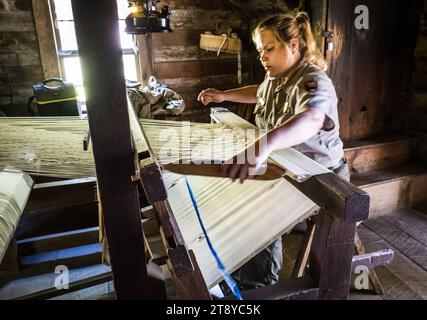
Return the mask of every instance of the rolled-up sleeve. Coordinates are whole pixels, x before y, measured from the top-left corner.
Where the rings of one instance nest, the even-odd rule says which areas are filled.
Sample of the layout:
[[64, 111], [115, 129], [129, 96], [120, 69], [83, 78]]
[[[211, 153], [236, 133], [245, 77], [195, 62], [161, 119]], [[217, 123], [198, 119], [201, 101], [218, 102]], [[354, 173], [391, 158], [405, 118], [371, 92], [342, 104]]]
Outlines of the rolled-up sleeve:
[[303, 76], [298, 86], [298, 95], [295, 110], [295, 114], [303, 112], [310, 108], [315, 108], [321, 110], [326, 115], [323, 131], [329, 131], [339, 126], [338, 114], [337, 107], [338, 101], [335, 89], [332, 82], [324, 72], [319, 70], [314, 72], [309, 73]]
[[333, 118], [334, 109], [336, 108], [337, 100], [335, 90], [331, 81], [326, 75], [322, 75], [319, 71], [319, 73], [311, 73], [304, 76], [299, 84], [299, 91], [297, 103], [295, 110], [295, 114], [301, 113], [311, 107], [313, 108], [317, 108], [323, 111], [328, 117]]

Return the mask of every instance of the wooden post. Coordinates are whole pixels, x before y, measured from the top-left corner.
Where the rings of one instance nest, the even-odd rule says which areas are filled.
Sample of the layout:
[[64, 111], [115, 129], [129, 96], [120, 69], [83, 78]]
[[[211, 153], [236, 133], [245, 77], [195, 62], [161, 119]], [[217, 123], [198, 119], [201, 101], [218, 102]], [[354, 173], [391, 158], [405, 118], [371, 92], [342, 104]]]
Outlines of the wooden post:
[[138, 58], [139, 56], [140, 76], [143, 86], [148, 86], [149, 78], [154, 75], [153, 61], [152, 54], [152, 38], [151, 34], [147, 35], [143, 35], [137, 36], [138, 41], [139, 53]]
[[316, 224], [310, 257], [310, 273], [319, 287], [319, 299], [324, 300], [338, 299], [343, 300], [348, 298], [354, 246], [354, 240], [356, 229], [356, 223], [367, 219], [369, 212], [369, 195], [336, 175], [332, 173], [313, 177], [305, 182], [299, 183], [292, 182], [298, 189], [309, 197], [322, 208], [320, 215], [316, 219]]
[[305, 0], [305, 6], [304, 10], [308, 12], [311, 18], [311, 23], [315, 39], [319, 50], [326, 55], [325, 37], [324, 37], [322, 33], [327, 30], [327, 0]]
[[36, 29], [39, 42], [40, 55], [45, 79], [62, 77], [61, 74], [59, 59], [57, 53], [57, 47], [54, 30], [51, 14], [51, 10], [49, 0], [32, 0], [33, 13], [35, 18]]
[[126, 97], [126, 92], [118, 26], [117, 4], [115, 0], [72, 0], [73, 11], [86, 93], [89, 122], [93, 144], [93, 149], [101, 201], [103, 208], [106, 233], [109, 243], [115, 289], [118, 299], [156, 299], [164, 297], [164, 287], [157, 286], [154, 279], [148, 277], [145, 261], [144, 244], [137, 187], [131, 180], [135, 170]]
[[313, 238], [315, 229], [315, 223], [311, 220], [307, 222], [307, 229], [304, 235], [303, 241], [301, 245], [300, 250], [297, 257], [292, 274], [292, 278], [296, 279], [302, 277], [306, 268], [309, 257]]
[[344, 300], [348, 299], [350, 285], [351, 269], [354, 246], [354, 237], [356, 229], [356, 223], [351, 223], [347, 224], [337, 219], [332, 218], [325, 212], [322, 211], [316, 222], [316, 227], [311, 251], [310, 264], [310, 270], [312, 275], [319, 287], [319, 300]]

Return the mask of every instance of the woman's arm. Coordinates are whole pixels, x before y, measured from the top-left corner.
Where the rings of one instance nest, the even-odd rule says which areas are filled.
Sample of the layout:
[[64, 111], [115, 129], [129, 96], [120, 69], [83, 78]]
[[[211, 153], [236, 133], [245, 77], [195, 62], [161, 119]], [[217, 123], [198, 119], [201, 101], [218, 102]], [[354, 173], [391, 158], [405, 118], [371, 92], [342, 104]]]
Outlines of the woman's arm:
[[200, 93], [198, 97], [198, 101], [201, 101], [204, 105], [208, 105], [210, 103], [220, 103], [224, 101], [228, 101], [238, 103], [242, 103], [253, 104], [257, 103], [257, 92], [259, 85], [250, 85], [250, 86], [222, 91], [215, 89], [211, 88], [204, 90]]
[[314, 137], [323, 128], [326, 116], [322, 110], [315, 108], [308, 108], [307, 110], [296, 115], [291, 118], [283, 125], [269, 132], [267, 136], [267, 142], [269, 154], [274, 151], [284, 149], [298, 145]]
[[[233, 179], [238, 179], [242, 182], [256, 173], [262, 174], [264, 172], [259, 172], [262, 167], [266, 162], [270, 154], [274, 151], [284, 149], [298, 145], [308, 140], [316, 135], [323, 127], [326, 116], [322, 110], [315, 108], [310, 108], [292, 117], [283, 125], [267, 133], [266, 137], [259, 139], [245, 149], [242, 155], [235, 156], [230, 164], [225, 164], [222, 169], [223, 174]], [[238, 163], [239, 159], [244, 159], [244, 163]]]

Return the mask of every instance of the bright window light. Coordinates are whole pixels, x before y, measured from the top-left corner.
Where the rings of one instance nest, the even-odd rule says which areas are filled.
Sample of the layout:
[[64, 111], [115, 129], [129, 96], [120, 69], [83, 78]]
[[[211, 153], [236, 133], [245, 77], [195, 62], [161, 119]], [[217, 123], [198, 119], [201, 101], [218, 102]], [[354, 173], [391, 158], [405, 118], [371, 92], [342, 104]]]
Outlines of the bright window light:
[[[80, 62], [78, 54], [78, 48], [76, 39], [71, 0], [53, 0], [55, 12], [55, 24], [57, 31], [57, 38], [59, 46], [59, 57], [61, 61], [63, 78], [68, 81], [72, 82], [75, 86], [82, 105], [82, 110], [86, 111], [85, 101], [86, 101]], [[134, 41], [132, 35], [125, 34], [125, 19], [128, 14], [128, 0], [117, 0], [121, 46], [123, 50], [123, 62], [125, 79], [130, 80], [138, 80], [138, 74], [137, 72], [138, 64], [134, 50]]]

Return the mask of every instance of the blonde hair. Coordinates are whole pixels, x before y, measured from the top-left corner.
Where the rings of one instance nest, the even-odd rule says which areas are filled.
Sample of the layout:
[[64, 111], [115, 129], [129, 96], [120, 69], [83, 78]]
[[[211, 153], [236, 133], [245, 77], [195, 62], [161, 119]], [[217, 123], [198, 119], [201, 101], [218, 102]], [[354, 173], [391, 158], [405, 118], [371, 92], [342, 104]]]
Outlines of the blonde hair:
[[327, 64], [322, 54], [318, 49], [313, 35], [308, 14], [305, 12], [299, 12], [295, 14], [279, 14], [271, 16], [260, 22], [253, 32], [251, 37], [255, 43], [256, 36], [260, 34], [262, 31], [269, 30], [274, 34], [279, 42], [284, 43], [289, 43], [289, 41], [295, 38], [299, 40], [300, 53], [309, 64], [315, 65], [325, 71], [327, 70]]

